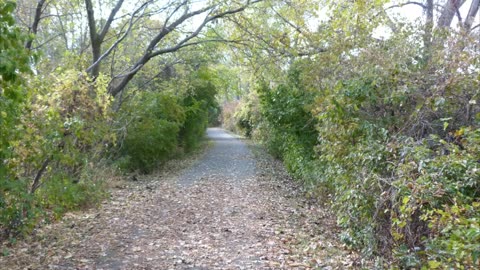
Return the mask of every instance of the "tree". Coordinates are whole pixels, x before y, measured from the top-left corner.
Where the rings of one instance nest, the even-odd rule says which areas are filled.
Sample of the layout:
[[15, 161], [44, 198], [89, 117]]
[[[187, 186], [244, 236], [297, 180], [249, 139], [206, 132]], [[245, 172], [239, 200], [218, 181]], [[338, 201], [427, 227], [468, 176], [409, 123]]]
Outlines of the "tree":
[[[22, 84], [22, 74], [30, 72], [30, 55], [28, 51], [24, 49], [24, 43], [28, 37], [22, 33], [19, 27], [16, 26], [13, 14], [15, 7], [15, 2], [1, 0], [0, 3], [0, 94], [0, 124], [2, 127], [0, 133], [0, 160], [6, 159], [8, 155], [9, 147], [12, 138], [15, 134], [14, 126], [21, 111], [22, 104], [25, 99], [26, 92]], [[4, 179], [6, 172], [6, 164], [2, 161], [0, 164], [0, 182]]]

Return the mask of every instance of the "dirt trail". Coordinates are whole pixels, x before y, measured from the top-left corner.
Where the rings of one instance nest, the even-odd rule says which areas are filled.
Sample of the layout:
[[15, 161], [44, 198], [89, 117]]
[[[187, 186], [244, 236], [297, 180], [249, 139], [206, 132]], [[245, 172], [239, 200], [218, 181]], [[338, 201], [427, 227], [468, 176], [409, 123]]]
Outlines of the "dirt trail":
[[261, 151], [256, 158], [243, 142], [219, 129], [209, 129], [208, 134], [214, 144], [197, 163], [179, 174], [155, 174], [145, 177], [140, 181], [113, 192], [112, 200], [104, 203], [100, 209], [68, 215], [60, 222], [43, 228], [32, 239], [19, 243], [12, 248], [9, 256], [0, 257], [0, 269], [212, 269], [337, 269], [354, 268], [358, 263], [357, 255], [343, 249], [334, 238], [335, 227], [329, 214], [316, 203], [306, 201], [284, 171], [280, 164]]

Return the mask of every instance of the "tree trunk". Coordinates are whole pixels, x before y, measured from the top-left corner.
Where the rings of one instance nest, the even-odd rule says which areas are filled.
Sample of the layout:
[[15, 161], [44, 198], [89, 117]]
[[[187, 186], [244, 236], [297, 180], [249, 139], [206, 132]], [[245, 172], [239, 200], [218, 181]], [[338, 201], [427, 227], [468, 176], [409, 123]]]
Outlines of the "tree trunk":
[[443, 10], [439, 18], [437, 23], [438, 27], [443, 28], [451, 27], [450, 26], [453, 20], [453, 18], [458, 10], [466, 1], [467, 0], [448, 0], [446, 4], [444, 5]]
[[93, 5], [91, 0], [85, 0], [86, 9], [87, 13], [88, 24], [90, 35], [92, 51], [92, 63], [97, 63], [97, 64], [93, 66], [89, 74], [94, 78], [98, 77], [100, 70], [100, 64], [96, 62], [101, 56], [101, 48], [104, 41], [106, 35], [116, 14], [120, 9], [124, 1], [125, 0], [118, 0], [111, 12], [100, 33], [98, 33], [94, 14]]
[[[45, 3], [45, 0], [39, 0], [36, 7], [34, 19], [32, 25], [29, 30], [29, 32], [35, 35], [36, 35], [38, 31], [38, 27], [41, 19], [42, 11], [43, 8]], [[32, 50], [33, 38], [29, 38], [25, 45], [25, 49]]]
[[480, 0], [473, 0], [470, 6], [470, 8], [464, 23], [464, 29], [466, 29], [466, 31], [470, 31], [474, 21], [476, 15], [479, 9], [480, 4]]
[[425, 13], [426, 12], [425, 32], [423, 37], [424, 49], [424, 55], [425, 63], [428, 63], [431, 56], [432, 44], [432, 36], [434, 24], [434, 15], [433, 17], [434, 5], [433, 0], [427, 0]]

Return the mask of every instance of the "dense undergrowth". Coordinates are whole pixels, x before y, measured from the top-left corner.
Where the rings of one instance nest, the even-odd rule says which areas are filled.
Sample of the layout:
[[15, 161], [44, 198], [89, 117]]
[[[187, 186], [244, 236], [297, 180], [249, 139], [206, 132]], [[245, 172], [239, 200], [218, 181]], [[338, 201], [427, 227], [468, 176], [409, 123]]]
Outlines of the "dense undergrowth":
[[143, 91], [124, 103], [120, 110], [114, 116], [112, 109], [112, 100], [102, 84], [102, 77], [97, 78], [95, 82], [90, 81], [85, 73], [82, 79], [78, 79], [78, 72], [63, 72], [48, 79], [56, 83], [48, 84], [43, 81], [31, 81], [31, 94], [21, 103], [23, 107], [16, 119], [15, 131], [8, 142], [10, 151], [5, 154], [0, 187], [1, 201], [0, 221], [2, 232], [2, 238], [14, 237], [29, 232], [40, 224], [62, 216], [67, 211], [92, 206], [102, 201], [108, 195], [106, 188], [110, 180], [120, 174], [136, 171], [146, 174], [166, 161], [195, 149], [202, 138], [208, 123], [209, 110], [216, 105], [214, 98], [216, 92], [215, 88], [204, 75], [189, 79], [189, 89], [183, 96], [170, 91]]
[[4, 154], [0, 188], [1, 200], [0, 222], [2, 231], [2, 238], [14, 237], [29, 232], [39, 224], [56, 219], [67, 211], [92, 206], [102, 201], [108, 195], [106, 188], [110, 180], [118, 175], [135, 171], [147, 173], [161, 165], [165, 161], [196, 149], [207, 127], [210, 108], [216, 106], [213, 98], [216, 92], [214, 86], [205, 78], [191, 78], [188, 94], [178, 95], [171, 91], [145, 91], [124, 102], [120, 110], [114, 116], [112, 109], [112, 100], [102, 84], [102, 77], [97, 78], [94, 83], [84, 74], [82, 79], [78, 79], [78, 72], [63, 72], [48, 79], [56, 83], [49, 84], [44, 81], [31, 81], [31, 93], [21, 104], [22, 108], [15, 122], [15, 133], [10, 135], [8, 152]]
[[165, 161], [177, 155], [194, 150], [202, 139], [210, 119], [216, 119], [217, 103], [215, 99], [216, 89], [208, 69], [201, 69], [186, 80], [186, 91], [178, 91], [175, 85], [169, 83], [159, 86], [163, 91], [145, 91], [136, 95], [122, 107], [118, 114], [120, 118], [131, 123], [128, 128], [123, 130], [120, 134], [124, 139], [115, 156], [117, 160], [117, 165], [124, 170], [131, 171], [149, 172]]
[[0, 213], [0, 240], [16, 238], [32, 231], [38, 226], [60, 218], [65, 212], [96, 205], [108, 196], [108, 182], [125, 173], [134, 172], [147, 173], [169, 159], [194, 150], [203, 136], [209, 119], [216, 119], [210, 113], [218, 111], [215, 99], [216, 89], [212, 82], [210, 71], [205, 66], [163, 79], [163, 83], [150, 83], [148, 89], [139, 89], [133, 84], [130, 89], [135, 95], [115, 100], [107, 91], [109, 77], [101, 74], [94, 79], [78, 69], [78, 57], [66, 56], [64, 66], [46, 74], [35, 75], [32, 71], [32, 64], [38, 56], [23, 46], [29, 38], [18, 28], [12, 15], [15, 4], [9, 1], [0, 1], [0, 58]]
[[[224, 105], [223, 122], [225, 126], [263, 142], [272, 154], [282, 159], [289, 172], [309, 188], [311, 195], [330, 201], [342, 231], [340, 238], [349, 246], [362, 250], [364, 255], [377, 257], [377, 266], [381, 268], [393, 262], [401, 268], [440, 268], [473, 269], [480, 264], [480, 135], [478, 98], [479, 88], [478, 56], [463, 40], [470, 38], [462, 33], [437, 33], [444, 44], [432, 47], [428, 54], [416, 41], [415, 31], [400, 32], [383, 43], [372, 42], [368, 34], [362, 37], [366, 41], [355, 44], [355, 51], [344, 51], [349, 42], [335, 38], [331, 39], [332, 50], [312, 60], [300, 60], [291, 66], [282, 83], [269, 83], [261, 78], [249, 95], [241, 100]], [[342, 42], [342, 48], [336, 51], [335, 42]], [[329, 62], [333, 58], [339, 62]]]

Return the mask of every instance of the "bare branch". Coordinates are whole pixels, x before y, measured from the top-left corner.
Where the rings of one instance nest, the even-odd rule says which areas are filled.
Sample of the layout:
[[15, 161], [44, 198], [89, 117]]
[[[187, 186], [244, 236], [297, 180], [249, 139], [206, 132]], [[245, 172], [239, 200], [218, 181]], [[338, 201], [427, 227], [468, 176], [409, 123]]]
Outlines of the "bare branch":
[[193, 42], [178, 44], [175, 46], [158, 50], [153, 53], [152, 52], [152, 57], [154, 57], [163, 54], [174, 52], [186, 47], [198, 45], [208, 43], [218, 42], [225, 43], [232, 43], [244, 45], [248, 45], [247, 44], [242, 42], [243, 41], [236, 40], [216, 39], [206, 39], [204, 40], [200, 40]]
[[58, 37], [64, 35], [60, 33], [58, 34], [53, 36], [49, 38], [49, 39], [33, 48], [32, 49], [32, 50], [36, 50], [39, 49], [47, 44], [51, 41], [57, 38]]
[[[121, 79], [116, 79], [111, 82], [109, 86], [109, 93], [115, 96], [123, 90], [130, 81], [145, 64], [152, 58], [161, 54], [175, 51], [187, 45], [189, 41], [197, 36], [205, 26], [206, 24], [219, 18], [225, 17], [242, 11], [252, 4], [263, 1], [261, 0], [256, 0], [252, 1], [248, 0], [246, 3], [237, 8], [218, 13], [212, 16], [208, 15], [196, 30], [180, 41], [176, 45], [166, 49], [155, 50], [155, 48], [159, 42], [190, 18], [201, 14], [207, 12], [210, 14], [214, 11], [217, 6], [213, 5], [207, 6], [198, 10], [190, 12], [189, 13], [187, 8], [183, 14], [169, 25], [165, 24], [161, 31], [151, 40], [143, 55], [133, 66], [130, 72], [121, 76]], [[184, 1], [166, 18], [167, 23], [182, 6], [187, 4], [188, 2]]]
[[[106, 22], [98, 36], [99, 36], [100, 39], [103, 39], [107, 33], [116, 14], [120, 9], [124, 1], [125, 0], [118, 0], [118, 1], [115, 6], [112, 10]], [[148, 2], [144, 4], [145, 6]]]
[[278, 16], [286, 23], [296, 30], [298, 33], [303, 34], [303, 30], [299, 27], [293, 24], [293, 23], [288, 20], [278, 12], [272, 7], [271, 9], [272, 9], [277, 16]]
[[[198, 26], [196, 30], [182, 40], [175, 46], [165, 49], [155, 51], [151, 53], [151, 57], [154, 57], [159, 55], [162, 54], [175, 51], [183, 47], [190, 40], [196, 37], [205, 26], [207, 23], [219, 18], [232, 14], [234, 14], [242, 11], [248, 6], [248, 2], [247, 4], [240, 7], [236, 9], [216, 14], [216, 15], [206, 17], [200, 26]], [[186, 46], [190, 46], [199, 43], [191, 43]], [[251, 3], [255, 3], [260, 1], [254, 1]]]
[[127, 77], [133, 74], [136, 74], [143, 66], [144, 65], [139, 65], [134, 69], [129, 71], [129, 72], [115, 76], [114, 78], [122, 78]]
[[148, 1], [147, 3], [145, 3], [134, 12], [131, 17], [129, 21], [127, 30], [123, 33], [123, 35], [119, 38], [100, 56], [99, 57], [95, 62], [86, 69], [87, 72], [90, 72], [99, 65], [102, 60], [106, 57], [124, 40], [131, 30], [132, 26], [141, 18], [138, 18], [134, 21], [135, 16], [148, 5]]
[[408, 5], [416, 5], [422, 7], [423, 9], [427, 9], [427, 6], [420, 2], [413, 1], [409, 1], [407, 2], [395, 5], [390, 6], [386, 8], [385, 7], [385, 11], [393, 8], [398, 8]]

